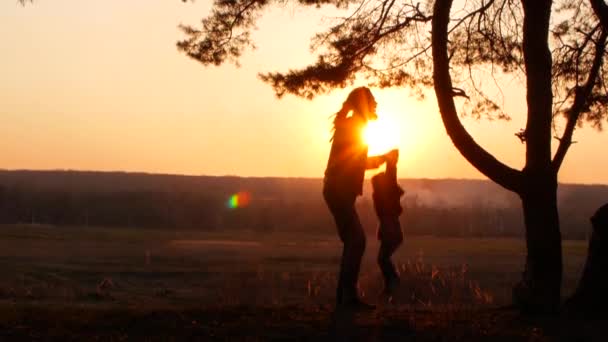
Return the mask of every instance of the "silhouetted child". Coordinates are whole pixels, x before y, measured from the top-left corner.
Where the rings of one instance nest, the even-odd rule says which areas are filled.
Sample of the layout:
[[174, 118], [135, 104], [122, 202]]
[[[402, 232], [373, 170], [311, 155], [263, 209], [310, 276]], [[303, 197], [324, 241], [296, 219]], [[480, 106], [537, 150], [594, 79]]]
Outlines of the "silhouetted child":
[[398, 157], [398, 150], [392, 150], [387, 159], [385, 172], [380, 173], [372, 177], [373, 197], [374, 207], [379, 220], [378, 237], [381, 243], [378, 256], [378, 263], [384, 278], [385, 287], [384, 292], [388, 295], [392, 294], [399, 283], [399, 275], [391, 259], [393, 254], [403, 241], [403, 234], [399, 219], [402, 209], [400, 202], [400, 197], [405, 193], [397, 182], [397, 173], [396, 168]]

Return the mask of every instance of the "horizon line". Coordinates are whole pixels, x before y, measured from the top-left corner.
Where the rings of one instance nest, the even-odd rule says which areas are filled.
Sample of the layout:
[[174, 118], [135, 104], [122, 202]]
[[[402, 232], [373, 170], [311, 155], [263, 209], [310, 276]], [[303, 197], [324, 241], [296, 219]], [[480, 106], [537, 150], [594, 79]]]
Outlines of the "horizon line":
[[[12, 169], [0, 168], [0, 172], [57, 172], [92, 173], [105, 173], [126, 174], [141, 175], [164, 176], [195, 177], [235, 178], [266, 179], [272, 178], [283, 179], [297, 179], [318, 180], [322, 180], [324, 177], [300, 176], [249, 176], [225, 174], [223, 175], [197, 174], [173, 173], [154, 172], [144, 171], [110, 170], [67, 169]], [[398, 179], [407, 180], [444, 180], [467, 181], [482, 181], [497, 184], [488, 178], [463, 178], [447, 177], [441, 178], [419, 177], [398, 177]], [[560, 182], [558, 180], [558, 184], [565, 185], [601, 186], [608, 186], [608, 184], [600, 183], [588, 183]], [[369, 180], [369, 178], [364, 179]]]

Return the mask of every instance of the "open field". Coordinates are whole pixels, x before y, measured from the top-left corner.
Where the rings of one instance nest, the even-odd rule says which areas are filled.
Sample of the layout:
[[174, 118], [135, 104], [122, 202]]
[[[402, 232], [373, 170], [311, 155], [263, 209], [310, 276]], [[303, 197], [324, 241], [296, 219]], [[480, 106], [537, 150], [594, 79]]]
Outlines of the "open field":
[[[509, 303], [511, 285], [518, 279], [524, 263], [524, 241], [512, 239], [441, 239], [429, 237], [408, 237], [395, 258], [402, 272], [403, 285], [391, 303], [378, 296], [382, 282], [374, 260], [378, 247], [375, 239], [369, 238], [360, 284], [368, 301], [378, 303], [380, 308], [370, 316], [349, 318], [346, 324], [332, 314], [335, 283], [341, 245], [331, 230], [326, 235], [234, 233], [101, 228], [34, 226], [0, 226], [0, 332], [0, 338], [48, 339], [52, 338], [77, 339], [92, 335], [106, 339], [140, 339], [181, 340], [185, 338], [228, 340], [308, 339], [333, 336], [345, 324], [344, 333], [383, 339], [408, 336], [413, 340], [464, 340], [503, 337], [507, 340], [536, 338], [542, 340], [564, 334], [550, 330], [561, 326], [552, 322], [544, 331], [541, 323], [522, 320], [511, 310], [501, 308]], [[569, 294], [575, 287], [586, 253], [586, 242], [566, 241], [564, 294]], [[593, 340], [593, 327], [574, 330]]]

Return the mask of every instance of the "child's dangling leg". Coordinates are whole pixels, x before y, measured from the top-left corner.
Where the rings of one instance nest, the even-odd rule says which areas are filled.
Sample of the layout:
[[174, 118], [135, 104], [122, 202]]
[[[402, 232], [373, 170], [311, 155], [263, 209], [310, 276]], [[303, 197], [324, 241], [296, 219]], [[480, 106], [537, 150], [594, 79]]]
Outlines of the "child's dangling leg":
[[381, 242], [377, 261], [382, 273], [384, 280], [384, 293], [388, 295], [393, 294], [399, 284], [399, 274], [391, 258], [395, 251], [401, 244], [403, 240], [403, 235], [398, 216], [393, 217], [383, 217], [380, 224], [379, 233], [379, 238]]

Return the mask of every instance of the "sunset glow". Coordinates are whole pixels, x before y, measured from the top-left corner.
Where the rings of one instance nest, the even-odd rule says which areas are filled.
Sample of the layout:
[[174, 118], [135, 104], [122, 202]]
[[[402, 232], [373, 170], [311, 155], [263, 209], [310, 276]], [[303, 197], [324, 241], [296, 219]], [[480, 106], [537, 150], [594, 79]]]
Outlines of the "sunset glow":
[[368, 122], [363, 134], [364, 140], [368, 147], [368, 155], [377, 155], [385, 153], [393, 149], [398, 148], [399, 142], [399, 137], [396, 123], [394, 123], [387, 119], [381, 117], [377, 120]]
[[[329, 152], [333, 117], [354, 87], [368, 86], [365, 79], [359, 79], [350, 86], [319, 95], [311, 101], [292, 96], [277, 100], [272, 88], [257, 77], [257, 73], [280, 72], [304, 66], [317, 58], [309, 50], [309, 38], [319, 31], [322, 17], [340, 14], [314, 8], [298, 8], [298, 16], [285, 9], [268, 10], [259, 21], [255, 39], [258, 49], [244, 53], [237, 68], [230, 64], [207, 68], [176, 50], [175, 43], [184, 37], [177, 24], [196, 24], [209, 13], [213, 2], [148, 1], [144, 7], [141, 2], [77, 0], [37, 1], [25, 7], [14, 1], [0, 2], [0, 38], [4, 45], [0, 66], [0, 112], [3, 120], [0, 169], [58, 169], [141, 172], [196, 175], [264, 177], [323, 177]], [[370, 156], [396, 147], [400, 150], [398, 167], [400, 177], [427, 178], [486, 178], [462, 157], [446, 133], [432, 89], [424, 90], [425, 97], [421, 100], [403, 87], [391, 89], [371, 88], [378, 105], [379, 121], [371, 124], [368, 140]], [[514, 134], [526, 126], [525, 85], [515, 80], [504, 87], [504, 111], [513, 117], [511, 121], [491, 121], [463, 116], [463, 124], [475, 141], [502, 162], [516, 169], [524, 168], [525, 147]], [[569, 151], [559, 176], [560, 182], [608, 184], [608, 173], [596, 171], [608, 169], [608, 158], [593, 158], [608, 142], [608, 134], [587, 126], [576, 129], [574, 140], [579, 141]], [[564, 127], [557, 121], [557, 132]], [[97, 53], [101, 43], [104, 53]]]

